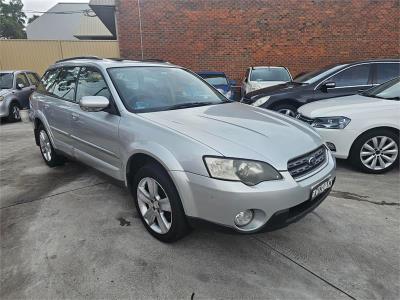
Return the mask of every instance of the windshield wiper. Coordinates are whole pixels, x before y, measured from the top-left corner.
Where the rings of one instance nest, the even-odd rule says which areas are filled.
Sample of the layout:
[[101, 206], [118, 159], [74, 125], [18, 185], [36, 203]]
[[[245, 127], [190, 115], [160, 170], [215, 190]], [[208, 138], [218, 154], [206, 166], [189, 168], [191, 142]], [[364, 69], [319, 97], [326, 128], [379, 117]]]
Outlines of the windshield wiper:
[[[215, 104], [219, 104], [220, 103], [212, 102], [192, 102], [190, 103], [184, 103], [173, 105], [168, 107], [167, 110], [181, 109], [186, 108], [197, 107], [211, 105]], [[223, 103], [222, 101], [221, 103]]]

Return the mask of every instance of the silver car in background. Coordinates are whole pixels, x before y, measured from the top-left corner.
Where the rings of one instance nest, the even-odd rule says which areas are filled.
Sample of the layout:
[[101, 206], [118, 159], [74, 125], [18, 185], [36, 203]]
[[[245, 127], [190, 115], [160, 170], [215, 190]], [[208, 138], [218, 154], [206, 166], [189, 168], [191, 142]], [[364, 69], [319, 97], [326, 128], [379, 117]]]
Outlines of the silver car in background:
[[24, 70], [17, 71], [0, 71], [0, 118], [7, 118], [11, 122], [20, 120], [20, 109], [27, 108], [29, 107], [29, 97], [39, 84], [40, 78], [35, 72]]
[[280, 228], [298, 220], [314, 209], [327, 197], [335, 179], [335, 160], [316, 132], [307, 125], [277, 113], [230, 101], [198, 76], [186, 69], [167, 63], [144, 61], [122, 61], [94, 58], [87, 59], [82, 58], [61, 61], [50, 67], [44, 76], [37, 92], [32, 95], [31, 103], [33, 112], [35, 138], [45, 162], [52, 167], [63, 163], [67, 156], [89, 165], [125, 183], [132, 195], [143, 224], [152, 235], [164, 242], [172, 242], [184, 236], [192, 225], [205, 222], [222, 226], [244, 233], [249, 233]]

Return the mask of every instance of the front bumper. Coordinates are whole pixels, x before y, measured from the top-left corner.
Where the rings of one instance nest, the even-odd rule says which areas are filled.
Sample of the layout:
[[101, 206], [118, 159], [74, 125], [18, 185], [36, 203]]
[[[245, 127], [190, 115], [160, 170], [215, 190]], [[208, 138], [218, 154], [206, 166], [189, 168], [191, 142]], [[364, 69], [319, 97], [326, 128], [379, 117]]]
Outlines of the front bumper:
[[336, 151], [332, 152], [334, 156], [341, 159], [347, 159], [349, 155], [351, 147], [356, 138], [357, 138], [358, 134], [357, 132], [349, 129], [330, 129], [314, 128], [321, 136], [325, 143], [331, 143], [335, 145]]
[[[186, 215], [192, 219], [199, 219], [227, 227], [243, 233], [257, 232], [263, 229], [271, 230], [283, 227], [303, 217], [318, 206], [329, 194], [329, 190], [311, 202], [311, 188], [327, 178], [335, 178], [335, 161], [329, 151], [327, 163], [315, 174], [300, 181], [295, 181], [287, 171], [281, 173], [283, 180], [264, 182], [254, 186], [247, 186], [240, 182], [223, 181], [191, 173], [176, 171], [170, 172], [180, 195]], [[250, 208], [256, 211], [254, 220], [247, 226], [240, 228], [234, 224], [234, 217], [240, 212]]]

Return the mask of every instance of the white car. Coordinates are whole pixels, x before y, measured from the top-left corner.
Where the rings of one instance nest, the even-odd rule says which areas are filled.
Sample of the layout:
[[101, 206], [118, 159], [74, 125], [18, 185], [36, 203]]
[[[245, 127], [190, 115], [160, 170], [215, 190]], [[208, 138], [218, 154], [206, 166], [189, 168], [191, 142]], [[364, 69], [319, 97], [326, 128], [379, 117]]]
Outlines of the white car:
[[242, 83], [242, 90], [244, 94], [250, 93], [250, 92], [264, 88], [289, 82], [292, 81], [292, 77], [288, 69], [284, 67], [267, 66], [259, 67], [251, 67], [247, 69], [245, 76]]
[[348, 159], [361, 170], [368, 173], [383, 173], [397, 166], [399, 161], [400, 106], [400, 79], [399, 77], [360, 94], [344, 97], [333, 98], [308, 104], [299, 108], [297, 118], [310, 124], [322, 136], [328, 147], [337, 158]]

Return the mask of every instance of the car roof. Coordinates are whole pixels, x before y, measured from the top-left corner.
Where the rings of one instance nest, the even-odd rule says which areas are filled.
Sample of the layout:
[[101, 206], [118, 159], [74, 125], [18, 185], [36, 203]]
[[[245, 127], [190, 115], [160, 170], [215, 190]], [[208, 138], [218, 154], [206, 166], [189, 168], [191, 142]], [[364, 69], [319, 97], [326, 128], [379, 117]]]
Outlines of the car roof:
[[103, 68], [113, 68], [134, 66], [147, 67], [179, 67], [165, 61], [153, 59], [145, 60], [133, 60], [114, 58], [91, 58], [80, 57], [74, 58], [61, 60], [54, 63], [50, 68], [65, 66], [71, 66], [88, 65], [97, 66]]
[[218, 71], [199, 71], [201, 72], [196, 72], [197, 74], [201, 76], [202, 75], [222, 75], [226, 76], [224, 72]]
[[0, 73], [19, 73], [23, 72], [36, 73], [35, 71], [29, 70], [0, 70]]
[[271, 68], [287, 68], [283, 66], [254, 66], [250, 68], [255, 69]]

